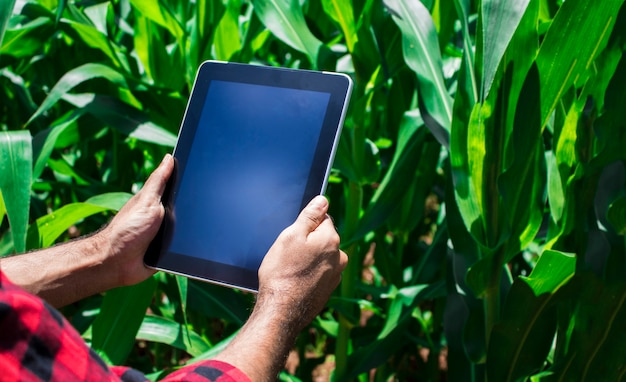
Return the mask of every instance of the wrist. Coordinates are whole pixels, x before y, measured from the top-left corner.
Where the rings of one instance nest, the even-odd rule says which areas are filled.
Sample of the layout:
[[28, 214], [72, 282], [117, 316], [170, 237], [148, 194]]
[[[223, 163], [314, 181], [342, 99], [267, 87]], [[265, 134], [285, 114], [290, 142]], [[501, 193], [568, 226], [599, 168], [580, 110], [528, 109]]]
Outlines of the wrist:
[[99, 278], [101, 285], [102, 291], [110, 289], [116, 286], [116, 281], [118, 277], [118, 272], [111, 260], [114, 258], [113, 253], [112, 238], [106, 227], [85, 238], [85, 243], [86, 247], [83, 253], [88, 253], [92, 257], [90, 273]]

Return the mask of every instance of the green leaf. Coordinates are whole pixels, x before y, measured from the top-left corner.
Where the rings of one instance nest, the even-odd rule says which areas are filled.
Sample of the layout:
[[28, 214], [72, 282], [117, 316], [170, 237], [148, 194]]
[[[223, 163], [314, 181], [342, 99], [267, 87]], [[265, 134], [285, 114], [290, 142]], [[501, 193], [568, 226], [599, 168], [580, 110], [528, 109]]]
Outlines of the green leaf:
[[136, 336], [143, 321], [157, 284], [155, 278], [151, 277], [137, 285], [119, 288], [108, 291], [105, 296], [98, 316], [95, 320], [92, 327], [92, 348], [106, 360], [115, 365], [123, 364], [134, 345]]
[[192, 356], [198, 356], [210, 350], [211, 346], [199, 335], [185, 326], [165, 318], [151, 315], [146, 315], [137, 333], [136, 339], [156, 342], [166, 344], [187, 352]]
[[26, 232], [28, 224], [30, 205], [30, 194], [32, 178], [32, 140], [29, 131], [0, 131], [0, 177], [0, 191], [2, 195], [7, 213], [15, 250], [19, 253], [24, 252], [26, 248]]
[[607, 218], [619, 235], [626, 235], [626, 197], [621, 197], [612, 203], [609, 207], [607, 214]]
[[91, 197], [84, 202], [84, 204], [90, 204], [102, 207], [115, 212], [119, 211], [128, 201], [133, 195], [125, 192], [111, 192], [109, 193], [101, 194]]
[[239, 0], [235, 1], [229, 1], [225, 12], [215, 30], [214, 42], [216, 59], [224, 61], [229, 61], [233, 55], [241, 49], [241, 38], [239, 30], [239, 14], [241, 5]]
[[0, 191], [0, 225], [1, 225], [6, 214], [6, 207], [2, 195], [1, 188]]
[[167, 6], [161, 0], [157, 1], [129, 0], [130, 2], [135, 9], [144, 16], [161, 26], [165, 28], [175, 37], [179, 44], [182, 43], [185, 33], [184, 28]]
[[89, 6], [84, 9], [84, 12], [91, 22], [96, 29], [105, 36], [108, 37], [107, 20], [108, 12], [112, 11], [110, 2], [106, 2], [90, 6]]
[[323, 47], [323, 43], [314, 36], [309, 29], [306, 23], [300, 2], [297, 0], [253, 0], [254, 11], [266, 27], [277, 37], [286, 44], [308, 56], [312, 66], [316, 68], [318, 64], [318, 57], [320, 49]]
[[112, 97], [90, 94], [71, 95], [67, 94], [62, 98], [79, 108], [81, 108], [81, 112], [87, 112], [93, 115], [111, 127], [129, 136], [138, 140], [168, 147], [174, 147], [178, 136], [151, 121], [148, 115], [137, 109], [117, 99]]
[[34, 158], [36, 158], [33, 173], [33, 179], [37, 179], [40, 177], [55, 146], [58, 138], [65, 130], [68, 127], [75, 123], [82, 113], [71, 112], [58, 120], [49, 128], [37, 133], [33, 139], [33, 146]]
[[528, 277], [521, 277], [514, 282], [507, 297], [507, 301], [503, 310], [502, 321], [494, 327], [489, 345], [487, 364], [488, 379], [496, 381], [524, 381], [535, 372], [540, 370], [551, 347], [555, 333], [557, 319], [555, 302], [558, 290], [569, 281], [574, 274], [576, 265], [576, 255], [552, 251], [545, 251], [541, 256], [536, 266]]
[[345, 245], [361, 238], [366, 234], [382, 225], [386, 220], [400, 204], [408, 186], [414, 178], [420, 162], [417, 158], [422, 151], [428, 133], [423, 127], [423, 121], [416, 110], [406, 112], [402, 120], [398, 136], [397, 145], [392, 162], [384, 177], [365, 210], [363, 216], [359, 221], [355, 232], [345, 232], [342, 244]]
[[249, 310], [250, 302], [248, 298], [232, 289], [206, 283], [199, 282], [191, 280], [189, 284], [188, 305], [188, 309], [197, 311], [204, 314], [208, 317], [218, 317], [241, 326], [246, 321], [249, 315]]
[[323, 0], [322, 3], [324, 10], [333, 20], [339, 24], [343, 32], [347, 47], [350, 52], [354, 51], [354, 46], [358, 40], [356, 32], [356, 27], [354, 17], [354, 13], [351, 1], [333, 0]]
[[15, 3], [15, 0], [4, 0], [0, 6], [0, 47], [2, 46], [3, 38], [5, 30], [12, 13], [13, 7]]
[[420, 1], [396, 0], [385, 0], [384, 2], [402, 33], [403, 51], [406, 64], [416, 73], [418, 80], [418, 94], [420, 102], [420, 110], [426, 124], [437, 139], [444, 147], [449, 148], [449, 135], [452, 116], [452, 99], [449, 94], [444, 81], [442, 69], [442, 61], [438, 43], [437, 33], [431, 15]]
[[[333, 167], [340, 171], [347, 179], [360, 185], [368, 185], [378, 181], [380, 174], [380, 160], [379, 151], [376, 145], [369, 139], [360, 139], [355, 136], [353, 129], [345, 129], [341, 136], [335, 159], [333, 163]], [[355, 158], [355, 152], [363, 153], [361, 158]], [[362, 144], [362, 148], [354, 147]]]
[[459, 85], [464, 87], [465, 96], [468, 98], [468, 104], [474, 105], [478, 99], [478, 86], [473, 67], [475, 60], [474, 46], [472, 42], [472, 38], [470, 34], [469, 23], [469, 0], [454, 0], [454, 4], [457, 11], [458, 16], [461, 23], [463, 39], [463, 56], [462, 61], [463, 69], [459, 71], [459, 74], [465, 76], [459, 81]]
[[[183, 276], [175, 275], [176, 283], [179, 293], [180, 302], [181, 306], [181, 312], [183, 316], [183, 320], [186, 328], [188, 326], [187, 311], [188, 287], [188, 278]], [[188, 336], [187, 340], [191, 343], [191, 339], [189, 336], [189, 332], [187, 332], [187, 336]]]
[[118, 51], [120, 49], [115, 46], [113, 41], [107, 38], [107, 36], [92, 25], [65, 19], [61, 19], [61, 22], [66, 24], [73, 30], [74, 30], [87, 46], [98, 50], [105, 54], [111, 61], [114, 65], [126, 72], [130, 72], [128, 63]]
[[481, 99], [486, 99], [496, 76], [496, 71], [512, 38], [514, 33], [520, 22], [530, 1], [531, 0], [518, 0], [513, 2], [505, 0], [485, 0], [481, 2], [481, 13], [482, 19], [480, 24], [482, 28], [480, 35], [482, 36], [482, 58], [479, 54], [478, 59], [482, 59], [482, 69], [483, 67], [481, 90]]
[[348, 378], [353, 378], [362, 373], [372, 369], [383, 363], [398, 347], [402, 342], [407, 340], [405, 333], [405, 329], [413, 318], [412, 315], [414, 307], [425, 297], [428, 285], [413, 285], [415, 286], [406, 287], [399, 290], [393, 287], [389, 295], [390, 304], [383, 328], [372, 342], [349, 355], [349, 373]]
[[542, 126], [545, 126], [557, 104], [569, 88], [585, 75], [600, 52], [604, 49], [613, 28], [623, 0], [617, 0], [597, 2], [590, 2], [586, 0], [568, 0], [563, 3], [553, 21], [542, 43], [537, 59], [537, 63], [541, 79], [541, 116]]
[[74, 203], [68, 204], [47, 215], [41, 217], [37, 219], [36, 224], [33, 224], [29, 230], [29, 249], [44, 248], [51, 246], [67, 229], [84, 219], [95, 214], [106, 211], [118, 211], [129, 200], [132, 195], [126, 193], [114, 192], [95, 196], [82, 203]]
[[231, 335], [220, 342], [209, 350], [204, 353], [194, 357], [187, 362], [188, 365], [191, 365], [197, 362], [202, 361], [209, 360], [215, 358], [218, 354], [222, 352], [238, 333], [238, 331]]
[[626, 369], [621, 349], [626, 341], [626, 285], [623, 281], [614, 283], [605, 282], [589, 272], [576, 275], [564, 289], [562, 296], [562, 302], [559, 306], [559, 333], [553, 365], [550, 369], [555, 375], [551, 380], [564, 381], [574, 380], [587, 381], [617, 381], [622, 379]]
[[527, 75], [519, 97], [524, 102], [517, 102], [512, 131], [507, 135], [504, 170], [497, 180], [497, 185], [503, 200], [503, 204], [509, 208], [507, 224], [513, 240], [510, 244], [505, 262], [512, 256], [525, 248], [535, 237], [541, 225], [544, 213], [546, 176], [544, 147], [541, 135], [540, 114], [540, 94], [539, 78], [536, 66], [533, 64]]
[[105, 65], [96, 63], [87, 63], [69, 71], [55, 84], [48, 95], [31, 118], [27, 121], [27, 125], [50, 108], [73, 88], [86, 81], [96, 78], [103, 78], [122, 87], [127, 87], [125, 77], [117, 71]]
[[43, 47], [43, 42], [53, 31], [52, 21], [48, 18], [44, 17], [40, 17], [14, 29], [7, 29], [3, 39], [3, 43], [0, 47], [0, 54], [7, 55], [17, 58], [27, 58], [37, 54]]

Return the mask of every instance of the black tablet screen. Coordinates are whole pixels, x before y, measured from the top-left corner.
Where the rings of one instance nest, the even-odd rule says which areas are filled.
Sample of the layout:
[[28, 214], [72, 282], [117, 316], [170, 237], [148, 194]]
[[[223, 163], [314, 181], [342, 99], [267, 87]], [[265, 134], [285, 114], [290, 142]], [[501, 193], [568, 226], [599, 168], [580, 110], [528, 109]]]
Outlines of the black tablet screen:
[[210, 83], [185, 167], [179, 175], [179, 183], [173, 199], [173, 230], [168, 251], [233, 266], [257, 270], [264, 255], [280, 232], [294, 221], [303, 201], [293, 199], [304, 194], [316, 147], [310, 143], [319, 139], [330, 97], [329, 93], [244, 83], [212, 80]]

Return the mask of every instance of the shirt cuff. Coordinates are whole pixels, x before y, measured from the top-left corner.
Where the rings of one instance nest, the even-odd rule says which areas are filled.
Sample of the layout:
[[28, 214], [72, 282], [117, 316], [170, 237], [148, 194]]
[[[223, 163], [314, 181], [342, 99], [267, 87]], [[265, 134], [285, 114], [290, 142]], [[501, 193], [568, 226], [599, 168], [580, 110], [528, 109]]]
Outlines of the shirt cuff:
[[188, 365], [177, 371], [167, 376], [163, 381], [169, 382], [178, 381], [201, 381], [224, 382], [252, 382], [248, 376], [231, 364], [222, 361], [212, 360], [207, 360]]

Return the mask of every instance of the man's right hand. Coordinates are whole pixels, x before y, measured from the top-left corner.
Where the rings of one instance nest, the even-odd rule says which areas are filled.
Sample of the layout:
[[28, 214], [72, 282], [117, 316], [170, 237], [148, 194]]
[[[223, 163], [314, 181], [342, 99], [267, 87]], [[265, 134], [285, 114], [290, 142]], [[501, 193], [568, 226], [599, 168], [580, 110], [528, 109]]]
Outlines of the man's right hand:
[[283, 368], [288, 354], [298, 333], [321, 311], [333, 291], [341, 281], [341, 273], [347, 264], [348, 256], [339, 249], [339, 236], [331, 219], [327, 214], [329, 202], [322, 196], [317, 196], [303, 210], [295, 222], [281, 233], [266, 255], [259, 270], [259, 292], [256, 304], [251, 316], [236, 337], [215, 359], [232, 364], [251, 378], [252, 381], [274, 381], [279, 371]]
[[341, 281], [341, 273], [347, 264], [348, 256], [339, 247], [340, 239], [332, 220], [328, 215], [328, 201], [322, 196], [316, 196], [302, 211], [295, 222], [281, 233], [265, 257], [259, 271], [259, 292], [257, 306], [262, 309], [266, 304], [271, 304], [273, 308], [289, 312], [295, 330], [299, 331], [312, 320], [322, 309], [333, 291]]

